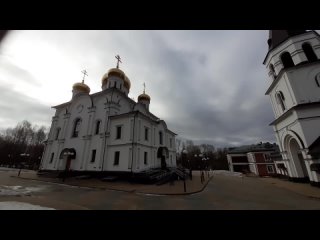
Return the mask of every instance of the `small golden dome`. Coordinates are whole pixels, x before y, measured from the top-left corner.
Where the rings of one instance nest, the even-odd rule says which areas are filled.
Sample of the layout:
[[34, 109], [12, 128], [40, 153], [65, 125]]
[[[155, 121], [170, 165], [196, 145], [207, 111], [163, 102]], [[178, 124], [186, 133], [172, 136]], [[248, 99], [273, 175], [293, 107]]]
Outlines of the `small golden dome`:
[[150, 96], [144, 93], [142, 95], [141, 93], [138, 97], [138, 102], [141, 100], [146, 100], [150, 102], [150, 98], [151, 100]]
[[126, 75], [124, 81], [124, 85], [129, 91], [131, 87], [131, 83], [128, 77]]
[[122, 70], [121, 70], [117, 68], [111, 68], [107, 73], [103, 75], [102, 80], [102, 85], [104, 85], [108, 83], [108, 78], [111, 76], [117, 76], [124, 80], [124, 86], [130, 91], [131, 83], [129, 79]]
[[90, 89], [89, 86], [83, 83], [75, 83], [73, 86], [73, 90], [76, 90], [90, 94], [88, 93], [90, 93]]

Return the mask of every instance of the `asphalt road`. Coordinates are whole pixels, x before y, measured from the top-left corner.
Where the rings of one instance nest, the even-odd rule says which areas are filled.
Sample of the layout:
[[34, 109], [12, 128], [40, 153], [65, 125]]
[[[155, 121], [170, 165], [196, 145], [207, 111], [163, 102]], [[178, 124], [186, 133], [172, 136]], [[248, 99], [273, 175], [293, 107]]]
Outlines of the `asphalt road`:
[[21, 179], [10, 176], [18, 174], [16, 172], [0, 171], [0, 202], [11, 201], [19, 201], [57, 209], [69, 210], [82, 209], [94, 209], [101, 210], [106, 209], [115, 210], [119, 209], [138, 210], [230, 210], [273, 210], [320, 209], [320, 199], [307, 197], [283, 188], [265, 182], [258, 178], [246, 177], [242, 178], [233, 176], [215, 175], [203, 192], [191, 195], [181, 196], [163, 196], [147, 195], [107, 190], [100, 190], [88, 188], [71, 187], [67, 185], [57, 184]]

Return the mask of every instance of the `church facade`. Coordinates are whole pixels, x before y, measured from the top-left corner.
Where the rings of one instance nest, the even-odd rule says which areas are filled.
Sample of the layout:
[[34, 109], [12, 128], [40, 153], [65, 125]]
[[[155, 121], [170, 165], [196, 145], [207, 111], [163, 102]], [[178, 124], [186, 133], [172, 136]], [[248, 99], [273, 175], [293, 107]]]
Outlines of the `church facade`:
[[267, 67], [270, 83], [270, 85], [266, 92], [270, 97], [272, 108], [276, 119], [270, 125], [273, 127], [277, 141], [281, 151], [282, 159], [276, 161], [276, 170], [278, 174], [285, 175], [294, 181], [306, 181], [314, 185], [320, 185], [320, 76], [320, 37], [318, 33], [314, 31], [296, 30], [270, 30], [268, 43], [269, 49], [266, 57], [263, 63]]
[[150, 96], [143, 92], [138, 98], [137, 102], [128, 97], [131, 85], [129, 78], [118, 67], [110, 69], [102, 78], [102, 91], [90, 95], [90, 88], [82, 81], [73, 85], [73, 95], [71, 101], [53, 107], [56, 111], [53, 117], [50, 131], [41, 163], [40, 170], [63, 171], [85, 171], [92, 172], [96, 171], [107, 172], [137, 172], [153, 168], [176, 167], [175, 133], [169, 130], [165, 122], [149, 112]]

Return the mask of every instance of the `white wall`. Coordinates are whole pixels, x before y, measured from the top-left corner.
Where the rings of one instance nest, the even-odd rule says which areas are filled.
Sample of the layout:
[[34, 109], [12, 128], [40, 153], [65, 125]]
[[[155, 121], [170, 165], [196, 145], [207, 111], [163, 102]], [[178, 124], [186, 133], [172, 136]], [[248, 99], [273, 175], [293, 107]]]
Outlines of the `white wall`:
[[[169, 150], [169, 158], [165, 160], [169, 166], [176, 166], [175, 135], [167, 130], [166, 125], [163, 121], [156, 122], [149, 119], [158, 119], [149, 112], [142, 104], [138, 104], [133, 108], [133, 102], [125, 96], [116, 90], [110, 89], [90, 96], [87, 94], [80, 94], [74, 97], [71, 103], [64, 105], [66, 106], [57, 107], [55, 116], [53, 119], [48, 142], [43, 158], [42, 165], [43, 169], [57, 170], [55, 169], [65, 170], [66, 159], [58, 159], [61, 152], [64, 148], [74, 148], [77, 154], [75, 159], [71, 160], [71, 169], [76, 170], [101, 171], [103, 166], [103, 170], [108, 171], [131, 171], [132, 161], [133, 158], [133, 171], [140, 171], [147, 168], [160, 166], [160, 161], [156, 156], [159, 145], [159, 129], [163, 132], [163, 146], [167, 146]], [[74, 138], [71, 137], [73, 129], [74, 123], [77, 118], [82, 118], [79, 136]], [[133, 110], [137, 110], [143, 113], [146, 117], [138, 114], [135, 121], [133, 140], [133, 114], [125, 114]], [[114, 155], [116, 151], [120, 151], [120, 160], [118, 166], [114, 166]], [[121, 139], [116, 139], [116, 126], [122, 126]], [[55, 128], [61, 127], [59, 141], [55, 139]], [[101, 122], [99, 134], [95, 134], [96, 124], [97, 120], [101, 120]], [[149, 127], [149, 137], [147, 141], [144, 138], [144, 128]], [[148, 152], [148, 163], [144, 165], [144, 151]], [[96, 150], [95, 162], [91, 163], [91, 156], [94, 149]], [[54, 159], [53, 163], [49, 163], [52, 151], [54, 154]], [[172, 137], [172, 147], [170, 148], [170, 139]], [[69, 113], [65, 114], [67, 109]], [[134, 146], [131, 145], [134, 140]]]

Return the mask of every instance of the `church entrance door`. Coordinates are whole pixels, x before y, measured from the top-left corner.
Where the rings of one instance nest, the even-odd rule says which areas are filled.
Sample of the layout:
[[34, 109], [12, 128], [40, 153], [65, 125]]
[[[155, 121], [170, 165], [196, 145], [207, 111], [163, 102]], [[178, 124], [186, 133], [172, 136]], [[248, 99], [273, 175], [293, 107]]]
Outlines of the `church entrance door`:
[[169, 152], [167, 148], [168, 147], [159, 147], [157, 153], [157, 157], [160, 158], [161, 162], [161, 167], [162, 169], [166, 169], [167, 167], [166, 159], [169, 157]]
[[71, 163], [71, 158], [68, 156], [66, 160], [66, 166], [65, 171], [69, 171]]
[[162, 169], [166, 169], [166, 165], [165, 156], [161, 156], [161, 167]]
[[296, 140], [292, 138], [291, 140], [290, 138], [289, 149], [290, 155], [296, 169], [297, 174], [299, 178], [309, 177], [303, 157], [302, 152], [301, 154], [299, 145]]

